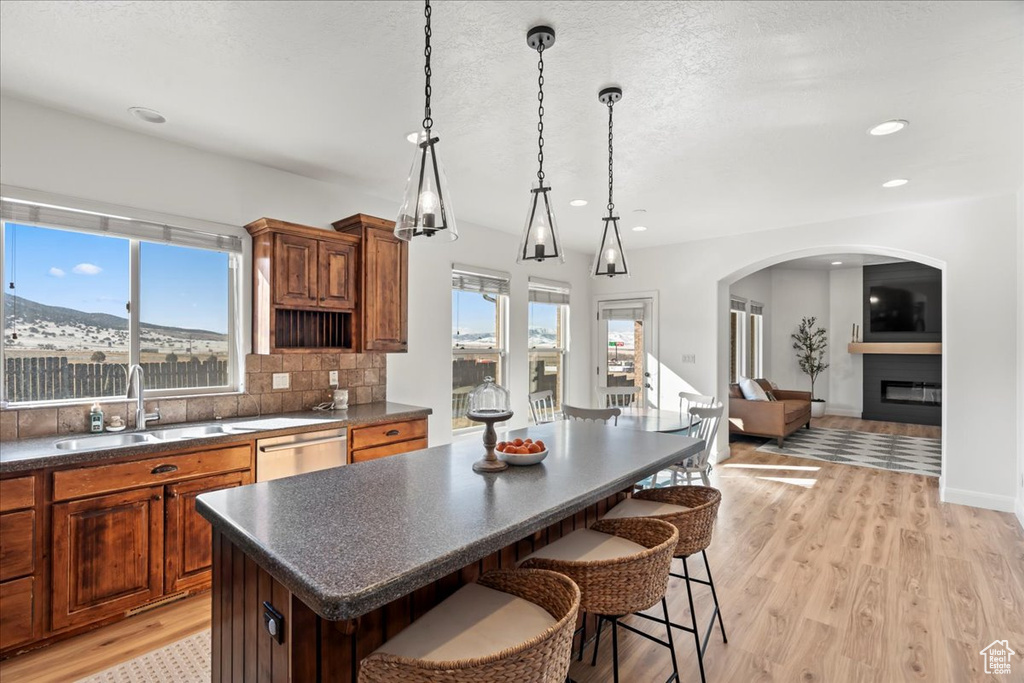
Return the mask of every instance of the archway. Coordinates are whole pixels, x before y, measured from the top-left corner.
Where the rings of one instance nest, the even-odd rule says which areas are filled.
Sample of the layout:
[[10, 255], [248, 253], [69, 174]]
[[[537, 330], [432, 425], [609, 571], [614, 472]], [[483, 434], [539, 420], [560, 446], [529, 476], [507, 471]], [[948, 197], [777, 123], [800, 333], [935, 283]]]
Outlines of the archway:
[[[730, 287], [738, 281], [761, 270], [797, 259], [835, 254], [858, 254], [890, 257], [920, 263], [942, 271], [942, 339], [946, 340], [947, 324], [947, 262], [922, 253], [880, 246], [843, 244], [823, 244], [796, 250], [791, 250], [768, 255], [723, 275], [718, 279], [716, 309], [717, 313], [716, 340], [717, 361], [716, 382], [719, 396], [727, 397], [729, 393], [729, 342], [730, 338], [729, 313]], [[945, 431], [948, 423], [947, 402], [942, 400], [941, 413], [941, 426], [943, 437], [941, 441], [941, 473], [939, 479], [940, 494], [945, 488], [945, 477], [947, 470], [947, 441]], [[942, 386], [946, 388], [948, 359], [945, 346], [941, 358]], [[728, 399], [723, 399], [726, 405], [726, 418], [719, 434], [719, 439], [728, 439]]]

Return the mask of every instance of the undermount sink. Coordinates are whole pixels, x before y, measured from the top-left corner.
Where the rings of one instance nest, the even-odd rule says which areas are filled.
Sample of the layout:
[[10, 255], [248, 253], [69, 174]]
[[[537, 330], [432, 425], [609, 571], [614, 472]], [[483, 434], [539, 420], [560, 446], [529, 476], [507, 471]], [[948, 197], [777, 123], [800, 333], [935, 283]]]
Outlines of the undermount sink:
[[66, 439], [56, 442], [55, 447], [60, 450], [88, 450], [154, 442], [158, 440], [151, 435], [144, 433], [134, 432], [125, 434], [114, 434]]
[[229, 426], [217, 425], [206, 425], [202, 426], [170, 428], [151, 431], [150, 435], [156, 439], [162, 441], [167, 441], [194, 438], [198, 438], [234, 434], [243, 434], [250, 433], [254, 430], [246, 429], [233, 428]]

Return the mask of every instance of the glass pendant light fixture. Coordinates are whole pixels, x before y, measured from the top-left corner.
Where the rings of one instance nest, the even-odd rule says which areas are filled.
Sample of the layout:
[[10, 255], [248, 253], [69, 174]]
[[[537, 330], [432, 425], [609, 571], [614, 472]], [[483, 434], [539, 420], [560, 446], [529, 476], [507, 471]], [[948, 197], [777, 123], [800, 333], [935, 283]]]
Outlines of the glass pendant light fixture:
[[613, 197], [613, 105], [622, 98], [622, 89], [618, 87], [608, 87], [599, 91], [599, 100], [608, 107], [608, 201], [607, 205], [608, 215], [603, 219], [604, 223], [602, 239], [592, 267], [592, 277], [604, 275], [611, 277], [622, 275], [629, 276], [625, 255], [622, 248], [618, 225], [619, 217], [615, 215]]
[[551, 185], [545, 185], [544, 160], [544, 66], [543, 53], [555, 43], [555, 31], [549, 26], [538, 26], [529, 30], [526, 41], [530, 47], [538, 52], [539, 59], [538, 64], [538, 163], [537, 180], [531, 190], [526, 222], [517, 256], [517, 263], [530, 260], [542, 262], [546, 259], [556, 258], [564, 263], [564, 254], [560, 246], [555, 219], [550, 197]]
[[440, 140], [432, 134], [433, 120], [431, 116], [431, 0], [425, 0], [425, 47], [424, 51], [425, 97], [424, 116], [405, 190], [404, 196], [394, 231], [399, 239], [409, 241], [414, 237], [424, 235], [430, 237], [437, 235], [446, 235], [449, 240], [457, 239], [458, 235], [448, 188], [447, 178], [444, 169], [437, 156], [436, 143]]

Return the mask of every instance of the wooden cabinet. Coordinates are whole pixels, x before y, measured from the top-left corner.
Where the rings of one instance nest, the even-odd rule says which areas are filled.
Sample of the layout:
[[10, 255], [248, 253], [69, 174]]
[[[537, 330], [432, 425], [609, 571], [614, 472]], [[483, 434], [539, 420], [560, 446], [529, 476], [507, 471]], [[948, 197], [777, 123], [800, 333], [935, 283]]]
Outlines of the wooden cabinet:
[[87, 623], [120, 613], [160, 597], [163, 589], [163, 486], [158, 486], [53, 505], [51, 607], [51, 621], [53, 630]]
[[35, 613], [35, 578], [30, 576], [21, 579], [0, 583], [0, 651], [30, 642], [35, 639], [34, 627]]
[[210, 580], [212, 534], [210, 524], [196, 512], [196, 497], [203, 493], [250, 484], [251, 478], [248, 472], [235, 472], [166, 486], [165, 525], [165, 555], [164, 586], [167, 593], [208, 585]]
[[362, 214], [355, 215], [332, 223], [337, 231], [359, 236], [361, 240], [362, 274], [361, 280], [362, 292], [360, 311], [361, 329], [361, 349], [370, 352], [404, 352], [408, 350], [408, 244], [394, 236], [394, 222]]
[[253, 240], [253, 352], [262, 354], [284, 352], [354, 351], [359, 343], [355, 312], [359, 302], [359, 237], [262, 217], [246, 226]]
[[36, 586], [40, 584], [37, 575], [41, 574], [42, 556], [37, 519], [36, 477], [32, 475], [0, 480], [0, 651], [33, 641], [38, 635], [41, 624], [36, 608]]
[[34, 573], [35, 564], [35, 509], [0, 514], [0, 582]]
[[427, 419], [412, 420], [350, 428], [349, 437], [349, 463], [356, 463], [427, 448]]

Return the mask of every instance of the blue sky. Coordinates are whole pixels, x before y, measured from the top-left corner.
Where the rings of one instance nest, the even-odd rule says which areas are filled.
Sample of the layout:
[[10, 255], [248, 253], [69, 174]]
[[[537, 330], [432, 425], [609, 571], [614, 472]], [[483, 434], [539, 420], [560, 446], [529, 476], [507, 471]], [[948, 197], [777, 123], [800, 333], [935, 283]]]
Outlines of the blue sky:
[[[479, 293], [453, 290], [452, 303], [452, 335], [469, 333], [494, 332], [495, 322], [495, 304], [488, 301]], [[556, 329], [557, 306], [549, 304], [540, 304], [530, 303], [529, 327], [547, 329], [554, 333]]]
[[[127, 239], [21, 225], [6, 224], [3, 291], [43, 304], [66, 307], [87, 312], [99, 312], [127, 317], [125, 306], [129, 296], [129, 243]], [[226, 333], [228, 317], [228, 256], [224, 253], [143, 242], [140, 254], [141, 294], [140, 317], [143, 322], [179, 327], [194, 328]], [[16, 277], [16, 290], [8, 289], [8, 283]]]

